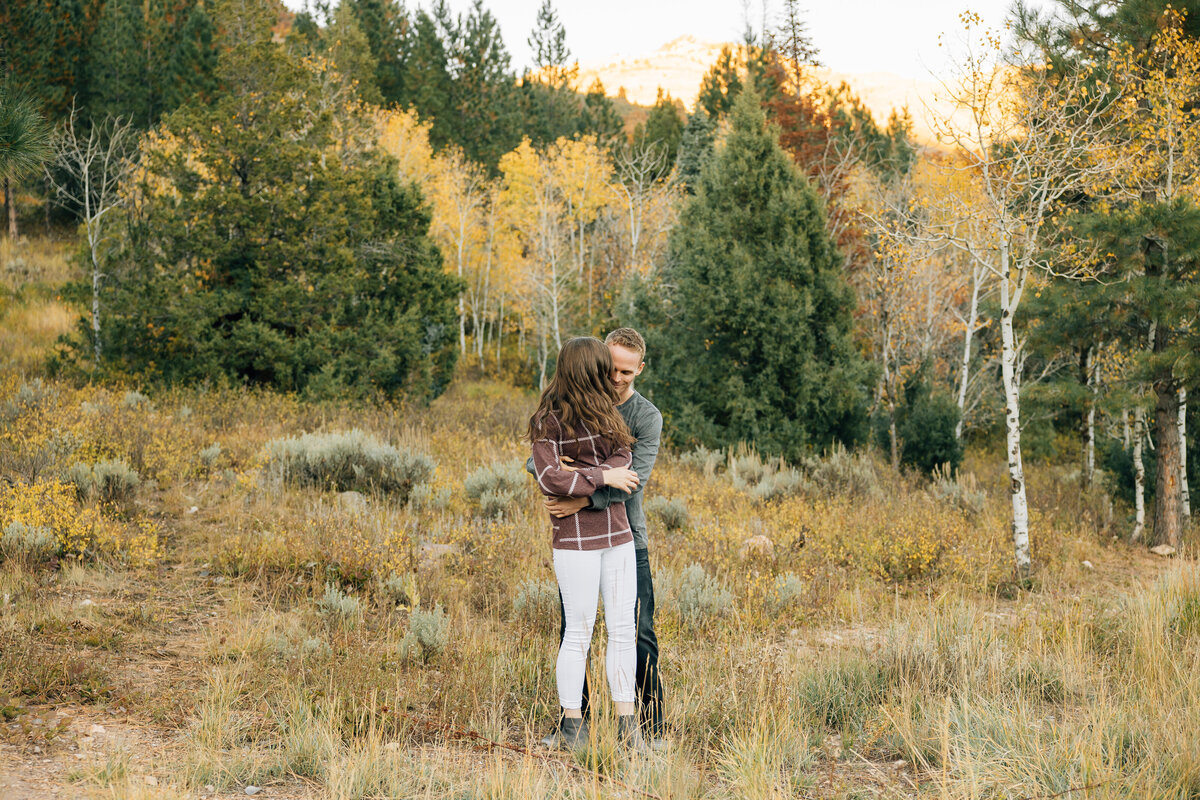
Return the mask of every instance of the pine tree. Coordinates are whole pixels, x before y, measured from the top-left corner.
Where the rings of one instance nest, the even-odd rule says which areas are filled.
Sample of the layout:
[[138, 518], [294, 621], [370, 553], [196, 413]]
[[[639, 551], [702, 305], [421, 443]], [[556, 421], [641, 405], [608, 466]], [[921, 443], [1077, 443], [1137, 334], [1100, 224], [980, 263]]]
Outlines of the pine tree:
[[1193, 323], [1200, 311], [1200, 210], [1190, 198], [1179, 197], [1170, 202], [1144, 202], [1122, 211], [1088, 214], [1075, 223], [1079, 235], [1106, 255], [1105, 287], [1100, 291], [1105, 303], [1093, 329], [1105, 336], [1122, 342], [1137, 354], [1126, 380], [1153, 389], [1156, 462], [1155, 513], [1155, 543], [1178, 547], [1179, 525], [1160, 524], [1159, 520], [1180, 514], [1178, 479], [1185, 443], [1179, 441], [1177, 426], [1177, 393], [1179, 386], [1195, 386], [1200, 370], [1195, 354], [1200, 350], [1200, 338]]
[[747, 441], [764, 452], [792, 459], [837, 441], [853, 443], [865, 435], [865, 399], [870, 370], [851, 342], [853, 295], [841, 272], [840, 258], [826, 234], [820, 200], [778, 143], [753, 91], [745, 91], [734, 106], [728, 140], [702, 174], [697, 193], [685, 207], [671, 236], [669, 265], [662, 283], [673, 288], [648, 331], [656, 363], [646, 389], [669, 419], [668, 429], [677, 445], [702, 444], [713, 448]]
[[[83, 70], [85, 22], [81, 0], [7, 0], [0, 4], [0, 91], [4, 96], [0, 101], [11, 109], [18, 103], [29, 106], [31, 114], [40, 120], [62, 118], [76, 99], [86, 100], [86, 83]], [[8, 219], [8, 234], [15, 237], [18, 233], [16, 198], [19, 180], [15, 174], [5, 174], [3, 180], [3, 198]], [[13, 124], [20, 115], [10, 115], [8, 124]]]
[[456, 30], [446, 30], [445, 20], [440, 25], [438, 19], [422, 9], [416, 13], [411, 49], [405, 64], [404, 78], [405, 94], [398, 103], [402, 106], [411, 104], [423, 120], [432, 122], [431, 141], [435, 147], [441, 147], [455, 139], [451, 124], [454, 90], [450, 69], [451, 54], [455, 46]]
[[624, 123], [607, 94], [601, 81], [598, 77], [589, 89], [584, 98], [579, 126], [580, 133], [594, 135], [603, 146], [611, 146], [624, 139]]
[[572, 137], [579, 133], [581, 124], [585, 119], [581, 102], [572, 85], [578, 74], [577, 64], [568, 64], [570, 51], [566, 44], [566, 32], [550, 0], [544, 0], [538, 11], [535, 27], [527, 41], [534, 54], [534, 70], [526, 74], [522, 82], [520, 97], [523, 118], [526, 125], [525, 133], [535, 145], [547, 145], [562, 137]]
[[566, 44], [566, 32], [553, 7], [551, 0], [544, 0], [538, 12], [534, 28], [527, 41], [534, 55], [535, 68], [542, 73], [544, 82], [557, 88], [568, 88], [572, 76], [567, 65], [570, 55], [570, 51]]
[[73, 100], [87, 93], [84, 72], [85, 44], [85, 14], [82, 0], [8, 0], [0, 5], [0, 75], [5, 76], [9, 86], [33, 103], [39, 112], [53, 120], [65, 116]]
[[742, 80], [732, 46], [726, 45], [722, 49], [717, 61], [709, 70], [702, 80], [697, 101], [697, 108], [703, 108], [711, 119], [719, 120], [731, 110], [734, 102], [742, 87]]
[[89, 50], [88, 72], [90, 85], [91, 117], [101, 118], [107, 115], [133, 121], [140, 127], [148, 127], [153, 123], [149, 77], [150, 65], [147, 56], [148, 33], [141, 0], [107, 0], [103, 6]]
[[635, 129], [633, 138], [635, 146], [653, 149], [662, 155], [663, 163], [660, 178], [668, 175], [674, 167], [683, 136], [684, 122], [674, 101], [659, 88], [655, 104], [652, 108], [644, 124], [639, 124]]
[[361, 101], [377, 105], [382, 103], [382, 95], [376, 82], [378, 63], [369, 46], [367, 38], [359, 26], [355, 13], [349, 5], [341, 4], [336, 10], [329, 29], [324, 33], [328, 43], [328, 52], [338, 72], [347, 82], [356, 97]]
[[410, 42], [408, 36], [409, 21], [402, 6], [394, 0], [346, 0], [355, 15], [360, 29], [365, 36], [372, 56], [377, 64], [375, 82], [384, 104], [391, 105], [398, 103], [405, 95], [405, 62]]
[[215, 99], [218, 89], [216, 76], [217, 56], [215, 45], [216, 32], [211, 19], [202, 5], [194, 0], [178, 5], [175, 13], [176, 33], [168, 43], [169, 55], [166, 72], [168, 79], [163, 87], [162, 95], [162, 112], [166, 113], [188, 102], [207, 103]]
[[3, 185], [8, 221], [8, 235], [14, 239], [18, 234], [15, 205], [13, 201], [13, 184], [38, 169], [51, 155], [51, 131], [35, 102], [0, 75], [0, 181]]
[[136, 209], [122, 218], [126, 228], [111, 256], [103, 306], [111, 310], [104, 331], [104, 351], [113, 369], [165, 381], [213, 380], [259, 384], [310, 394], [435, 393], [445, 386], [455, 359], [453, 305], [459, 282], [444, 273], [440, 254], [428, 235], [430, 216], [418, 186], [401, 183], [394, 162], [373, 148], [372, 130], [350, 128], [361, 116], [325, 112], [327, 97], [318, 72], [272, 42], [263, 2], [239, 0], [221, 27], [232, 39], [221, 60], [221, 82], [233, 89], [210, 106], [187, 106], [169, 115], [148, 142]]
[[510, 70], [511, 58], [504, 44], [498, 23], [489, 11], [483, 7], [482, 0], [475, 0], [462, 26], [461, 43], [457, 57], [458, 67], [456, 79], [455, 141], [468, 157], [494, 171], [501, 156], [515, 148], [520, 143], [520, 121], [514, 74]]
[[696, 109], [689, 117], [682, 133], [677, 158], [677, 180], [681, 183], [688, 194], [695, 194], [700, 182], [700, 176], [713, 155], [715, 136], [711, 119], [703, 107], [698, 104]]

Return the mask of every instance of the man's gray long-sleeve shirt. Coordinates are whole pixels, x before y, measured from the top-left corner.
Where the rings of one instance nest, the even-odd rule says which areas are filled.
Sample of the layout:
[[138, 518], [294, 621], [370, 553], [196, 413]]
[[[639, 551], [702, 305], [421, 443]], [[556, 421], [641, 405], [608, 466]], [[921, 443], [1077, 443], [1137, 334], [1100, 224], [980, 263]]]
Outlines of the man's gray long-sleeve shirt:
[[[629, 399], [617, 406], [635, 441], [632, 447], [632, 468], [639, 476], [639, 485], [631, 494], [612, 487], [602, 487], [591, 495], [589, 508], [596, 510], [607, 508], [613, 502], [624, 502], [629, 523], [633, 533], [635, 548], [644, 549], [648, 547], [647, 525], [643, 504], [643, 492], [649, 481], [659, 451], [663, 420], [660, 412], [651, 402], [635, 390]], [[532, 458], [526, 464], [527, 471], [533, 472]]]

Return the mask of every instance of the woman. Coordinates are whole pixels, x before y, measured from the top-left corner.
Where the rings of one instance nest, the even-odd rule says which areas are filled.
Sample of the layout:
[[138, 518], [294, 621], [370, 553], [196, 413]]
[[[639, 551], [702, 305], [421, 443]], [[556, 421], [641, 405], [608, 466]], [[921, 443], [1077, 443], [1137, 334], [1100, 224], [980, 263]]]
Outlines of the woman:
[[[635, 636], [636, 564], [632, 534], [623, 503], [614, 503], [601, 510], [585, 509], [562, 520], [551, 516], [554, 567], [563, 603], [565, 630], [557, 660], [556, 677], [563, 718], [559, 733], [564, 744], [575, 749], [586, 744], [588, 733], [581, 706], [586, 661], [597, 610], [597, 595], [603, 595], [608, 635], [606, 673], [618, 717], [618, 738], [629, 746], [640, 749], [643, 741], [635, 718]], [[638, 477], [630, 468], [632, 438], [616, 407], [619, 397], [612, 383], [611, 351], [598, 338], [580, 337], [569, 340], [560, 350], [555, 373], [528, 425], [538, 487], [548, 496], [587, 497], [606, 484], [628, 492], [637, 487]]]

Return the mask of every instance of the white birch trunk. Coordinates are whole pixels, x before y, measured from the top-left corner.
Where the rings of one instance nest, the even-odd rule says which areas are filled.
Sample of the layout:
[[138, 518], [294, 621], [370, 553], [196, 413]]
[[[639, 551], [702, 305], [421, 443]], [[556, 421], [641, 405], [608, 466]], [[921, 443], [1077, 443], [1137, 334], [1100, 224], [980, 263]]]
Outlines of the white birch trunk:
[[1095, 405], [1095, 399], [1096, 388], [1092, 387], [1093, 401], [1089, 408], [1086, 421], [1087, 429], [1086, 437], [1085, 472], [1086, 485], [1091, 486], [1095, 477], [1095, 418], [1096, 414]]
[[504, 314], [504, 305], [505, 295], [502, 291], [500, 298], [497, 322], [495, 331], [496, 347], [496, 363], [497, 371], [499, 374], [501, 363]]
[[548, 359], [547, 346], [547, 338], [545, 329], [545, 325], [539, 325], [539, 332], [538, 350], [539, 366], [539, 391], [545, 388], [546, 374], [546, 363]]
[[91, 317], [94, 347], [94, 366], [99, 367], [102, 355], [101, 334], [101, 315], [100, 292], [103, 277], [99, 262], [100, 230], [101, 218], [92, 204], [91, 164], [88, 168], [83, 170], [81, 175], [83, 186], [82, 194], [86, 236], [88, 241], [92, 272], [92, 296]]
[[1144, 531], [1145, 523], [1145, 471], [1143, 461], [1143, 450], [1145, 426], [1144, 421], [1144, 411], [1139, 407], [1135, 412], [1133, 428], [1133, 452], [1135, 492], [1135, 523], [1130, 538], [1130, 542], [1136, 542], [1140, 540]]
[[[464, 358], [466, 354], [465, 337], [465, 305], [464, 296], [465, 288], [460, 291], [458, 302], [459, 327], [460, 339], [460, 353]], [[464, 271], [463, 267], [464, 253], [465, 220], [460, 225], [457, 249], [457, 276], [462, 280]], [[464, 216], [460, 214], [460, 221]]]
[[1088, 406], [1084, 424], [1084, 450], [1082, 480], [1085, 489], [1091, 487], [1094, 477], [1095, 447], [1095, 405], [1096, 389], [1094, 375], [1095, 371], [1094, 366], [1096, 360], [1093, 353], [1094, 347], [1089, 346], [1084, 353], [1084, 373], [1086, 385], [1089, 391]]
[[1180, 474], [1179, 478], [1181, 490], [1181, 513], [1182, 523], [1185, 529], [1190, 523], [1190, 493], [1187, 478], [1186, 410], [1187, 402], [1187, 394], [1186, 389], [1181, 387], [1178, 391], [1179, 403], [1177, 423], [1180, 443]]
[[1032, 568], [1029, 538], [1029, 517], [1020, 441], [1019, 392], [1019, 376], [1016, 369], [1017, 346], [1013, 324], [1013, 313], [1020, 294], [1020, 282], [1015, 289], [1010, 287], [1009, 266], [1010, 255], [1006, 244], [1001, 244], [1001, 279], [1000, 284], [1001, 300], [1002, 376], [1006, 413], [1006, 442], [1012, 510], [1012, 529], [1016, 570], [1019, 578], [1028, 577]]
[[980, 286], [983, 275], [983, 271], [981, 267], [975, 265], [972, 269], [972, 286], [970, 306], [964, 337], [963, 353], [960, 371], [960, 383], [957, 401], [960, 414], [955, 433], [956, 439], [961, 439], [964, 425], [965, 407], [969, 376], [970, 361], [973, 335], [978, 319], [978, 305]]
[[91, 318], [94, 343], [94, 356], [95, 366], [99, 366], [102, 354], [101, 335], [101, 318], [100, 297], [101, 273], [97, 258], [96, 250], [94, 246], [91, 251], [92, 267], [92, 295]]

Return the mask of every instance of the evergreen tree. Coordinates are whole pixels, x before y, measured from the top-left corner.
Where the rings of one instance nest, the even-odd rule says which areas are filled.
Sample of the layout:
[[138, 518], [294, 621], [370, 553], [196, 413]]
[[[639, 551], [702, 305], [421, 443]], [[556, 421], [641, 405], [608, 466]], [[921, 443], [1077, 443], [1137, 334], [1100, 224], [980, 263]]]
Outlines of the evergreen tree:
[[1177, 531], [1179, 526], [1159, 525], [1156, 519], [1165, 513], [1179, 514], [1177, 481], [1184, 444], [1179, 442], [1176, 424], [1178, 387], [1195, 387], [1200, 377], [1200, 338], [1193, 323], [1200, 313], [1200, 210], [1191, 199], [1178, 198], [1170, 202], [1143, 202], [1117, 212], [1086, 214], [1075, 223], [1076, 232], [1106, 257], [1105, 285], [1093, 292], [1100, 295], [1104, 313], [1097, 315], [1096, 331], [1107, 338], [1123, 342], [1136, 355], [1126, 380], [1152, 389], [1155, 401], [1154, 420], [1158, 482], [1155, 493], [1155, 536], [1163, 543], [1179, 546], [1177, 541], [1167, 541], [1162, 531]]
[[449, 19], [449, 13], [443, 4], [434, 7], [435, 15], [441, 13], [441, 20], [422, 9], [418, 11], [415, 18], [411, 48], [405, 66], [403, 82], [405, 89], [400, 105], [413, 105], [422, 119], [432, 123], [430, 138], [435, 147], [441, 147], [454, 140], [451, 111], [454, 106], [454, 87], [450, 69], [456, 31]]
[[527, 41], [534, 55], [534, 63], [537, 70], [542, 73], [544, 82], [554, 87], [563, 88], [569, 87], [571, 75], [567, 67], [570, 51], [566, 44], [566, 32], [553, 7], [551, 0], [544, 0], [538, 12], [534, 28]]
[[518, 146], [521, 137], [519, 111], [514, 77], [510, 67], [511, 58], [504, 44], [498, 23], [489, 11], [483, 7], [482, 0], [475, 0], [463, 24], [456, 80], [455, 96], [457, 105], [455, 112], [456, 142], [468, 157], [492, 170], [496, 169], [501, 156]]
[[18, 234], [13, 185], [22, 178], [38, 169], [52, 154], [51, 144], [52, 134], [36, 103], [0, 75], [0, 184], [2, 182], [8, 220], [8, 236], [14, 239]]
[[696, 110], [689, 116], [681, 136], [677, 159], [677, 180], [681, 183], [688, 194], [695, 194], [700, 182], [700, 176], [713, 155], [715, 136], [711, 119], [702, 106], [698, 104]]
[[610, 146], [624, 139], [624, 123], [607, 94], [601, 81], [597, 78], [589, 89], [583, 101], [579, 129], [581, 133], [595, 135], [601, 146]]
[[165, 73], [166, 77], [162, 92], [163, 112], [175, 109], [188, 102], [207, 103], [214, 99], [218, 90], [216, 75], [217, 55], [214, 42], [216, 33], [211, 19], [201, 3], [192, 0], [177, 8], [178, 32], [169, 43], [170, 54]]
[[189, 101], [206, 102], [212, 99], [217, 89], [215, 74], [216, 61], [215, 30], [205, 8], [195, 0], [106, 0], [100, 11], [95, 31], [88, 47], [87, 70], [89, 113], [93, 118], [118, 117], [130, 121], [139, 128], [149, 128], [164, 114]]
[[382, 95], [376, 82], [378, 63], [369, 46], [367, 38], [360, 28], [354, 12], [348, 4], [341, 4], [335, 12], [334, 17], [325, 37], [328, 41], [328, 52], [338, 72], [345, 80], [355, 96], [361, 101], [377, 105], [382, 104]]
[[687, 203], [671, 236], [669, 265], [662, 283], [674, 287], [649, 325], [650, 352], [658, 359], [646, 388], [670, 421], [667, 427], [677, 445], [702, 444], [716, 448], [744, 440], [765, 452], [793, 459], [836, 441], [852, 443], [864, 436], [869, 368], [851, 342], [853, 295], [841, 272], [840, 259], [826, 233], [820, 200], [777, 142], [777, 131], [768, 125], [756, 94], [747, 90], [735, 103], [727, 142], [703, 172], [697, 194]]
[[522, 115], [526, 125], [525, 133], [535, 145], [549, 144], [561, 137], [571, 137], [580, 132], [580, 125], [586, 121], [580, 99], [572, 87], [578, 71], [577, 65], [568, 65], [570, 51], [567, 46], [565, 28], [559, 20], [550, 0], [542, 0], [535, 26], [527, 41], [534, 54], [534, 71], [526, 74], [522, 82], [520, 96]]
[[742, 80], [735, 55], [731, 46], [725, 45], [722, 49], [717, 61], [709, 70], [702, 80], [697, 101], [697, 108], [703, 108], [711, 119], [718, 120], [725, 116], [732, 108], [734, 102], [742, 87]]
[[261, 384], [309, 394], [435, 392], [446, 385], [454, 360], [454, 301], [459, 283], [443, 272], [440, 255], [428, 235], [430, 219], [418, 187], [399, 183], [395, 165], [371, 146], [371, 131], [351, 129], [356, 117], [327, 114], [318, 75], [273, 42], [263, 3], [241, 0], [244, 11], [221, 26], [235, 42], [221, 58], [221, 79], [232, 90], [210, 106], [186, 106], [164, 119], [157, 146], [147, 152], [137, 207], [123, 219], [128, 231], [111, 254], [104, 306], [111, 310], [104, 331], [104, 349], [114, 370], [171, 381], [212, 379]]
[[635, 129], [633, 138], [636, 146], [652, 148], [663, 155], [663, 166], [660, 178], [668, 175], [675, 165], [683, 136], [684, 122], [674, 101], [659, 88], [655, 102], [644, 124], [639, 124]]
[[954, 398], [935, 389], [928, 364], [923, 364], [904, 384], [904, 401], [900, 409], [898, 424], [898, 433], [902, 443], [900, 462], [928, 474], [939, 468], [947, 467], [950, 476], [958, 472], [964, 452], [963, 444], [955, 432], [960, 416], [960, 412]]
[[405, 94], [405, 64], [409, 43], [407, 34], [409, 22], [402, 6], [394, 0], [346, 0], [354, 13], [360, 29], [366, 38], [370, 52], [376, 63], [375, 83], [379, 91], [383, 103], [390, 105], [400, 102]]
[[147, 39], [148, 35], [141, 0], [108, 0], [103, 5], [89, 52], [88, 70], [90, 86], [91, 117], [102, 118], [105, 114], [132, 121], [140, 127], [147, 127], [152, 123]]
[[65, 116], [75, 98], [84, 99], [87, 90], [84, 69], [86, 38], [86, 18], [82, 0], [8, 0], [0, 5], [0, 73], [8, 82], [8, 86], [30, 102], [50, 120]]
[[1053, 66], [1062, 71], [1071, 63], [1105, 64], [1119, 45], [1128, 45], [1139, 51], [1145, 50], [1159, 30], [1164, 11], [1171, 8], [1182, 13], [1186, 36], [1200, 38], [1200, 0], [1125, 0], [1117, 4], [1103, 0], [1056, 0], [1057, 8], [1047, 9], [1024, 2], [1016, 3], [1014, 18], [1015, 33], [1019, 40], [1038, 47]]

